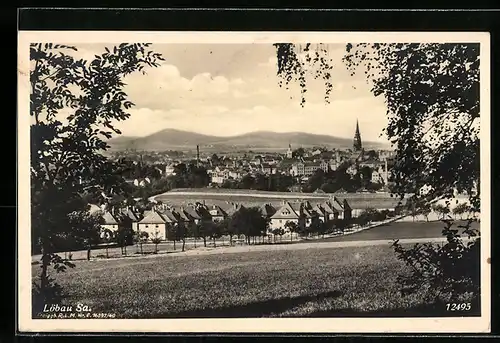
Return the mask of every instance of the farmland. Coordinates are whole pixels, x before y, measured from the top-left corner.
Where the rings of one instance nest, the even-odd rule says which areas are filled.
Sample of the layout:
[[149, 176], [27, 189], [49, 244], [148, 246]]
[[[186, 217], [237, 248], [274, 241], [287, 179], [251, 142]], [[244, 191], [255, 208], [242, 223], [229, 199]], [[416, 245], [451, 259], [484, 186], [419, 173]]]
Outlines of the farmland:
[[306, 200], [315, 201], [325, 201], [332, 195], [336, 196], [340, 199], [347, 199], [351, 207], [355, 209], [361, 209], [370, 207], [381, 208], [392, 208], [396, 206], [399, 199], [395, 197], [391, 197], [390, 193], [351, 193], [329, 194], [298, 193], [286, 192], [269, 192], [250, 190], [214, 189], [178, 189], [155, 196], [154, 199], [171, 205], [185, 205], [189, 203], [199, 202], [205, 201], [210, 204], [214, 204], [223, 206], [230, 202], [240, 203], [246, 206], [260, 206], [265, 203], [269, 203], [278, 206], [284, 201]]
[[[397, 222], [389, 223], [365, 230], [349, 235], [323, 239], [320, 241], [330, 241], [334, 242], [347, 241], [366, 241], [386, 239], [387, 240], [422, 238], [433, 238], [442, 237], [442, 232], [444, 225], [441, 221], [435, 221], [427, 222], [423, 221], [417, 222], [409, 222], [401, 221]], [[457, 221], [452, 228], [457, 229], [459, 225], [465, 223], [463, 222]], [[473, 223], [472, 227], [479, 229], [478, 223]], [[462, 232], [459, 228], [460, 233]]]
[[[424, 302], [422, 294], [406, 296], [400, 295], [396, 277], [406, 268], [395, 256], [389, 244], [372, 246], [355, 246], [335, 248], [291, 249], [268, 251], [250, 251], [243, 253], [195, 255], [184, 255], [172, 254], [130, 259], [115, 259], [96, 261], [76, 261], [76, 268], [54, 276], [66, 292], [64, 303], [69, 304], [81, 303], [91, 307], [94, 312], [113, 313], [119, 318], [260, 317], [383, 316], [410, 316], [429, 315], [430, 305]], [[431, 309], [435, 315], [445, 315], [443, 306]], [[467, 315], [477, 314], [477, 310]], [[33, 265], [33, 273], [37, 271]]]

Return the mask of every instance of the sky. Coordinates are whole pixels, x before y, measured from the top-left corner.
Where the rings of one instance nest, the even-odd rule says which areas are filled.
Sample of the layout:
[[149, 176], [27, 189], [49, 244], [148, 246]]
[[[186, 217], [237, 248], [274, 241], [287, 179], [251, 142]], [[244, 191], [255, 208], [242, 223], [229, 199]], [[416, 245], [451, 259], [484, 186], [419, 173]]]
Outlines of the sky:
[[[150, 48], [162, 54], [165, 59], [158, 68], [149, 68], [146, 75], [138, 73], [125, 77], [125, 91], [136, 106], [129, 110], [131, 117], [117, 125], [125, 136], [145, 136], [167, 128], [191, 131], [210, 135], [231, 136], [254, 131], [303, 132], [353, 138], [357, 119], [359, 123], [362, 139], [366, 141], [387, 142], [387, 138], [381, 137], [382, 129], [387, 125], [386, 108], [383, 98], [373, 96], [363, 74], [351, 76], [341, 60], [345, 50], [345, 44], [329, 44], [329, 52], [334, 67], [332, 72], [333, 88], [330, 105], [324, 102], [324, 83], [309, 77], [305, 108], [300, 107], [300, 90], [296, 84], [287, 90], [278, 86], [276, 49], [270, 44], [153, 44]], [[77, 44], [78, 55], [91, 60], [94, 55], [104, 53], [104, 44]]]

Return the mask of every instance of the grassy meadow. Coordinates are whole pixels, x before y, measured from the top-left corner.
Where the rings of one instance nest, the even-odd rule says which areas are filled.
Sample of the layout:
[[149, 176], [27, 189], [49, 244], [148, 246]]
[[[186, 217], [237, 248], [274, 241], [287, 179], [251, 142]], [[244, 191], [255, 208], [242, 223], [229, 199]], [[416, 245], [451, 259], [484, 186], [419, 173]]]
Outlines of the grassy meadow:
[[[66, 292], [65, 303], [69, 305], [80, 303], [90, 306], [93, 312], [114, 313], [119, 318], [261, 317], [386, 316], [412, 316], [447, 315], [444, 305], [433, 306], [424, 302], [422, 293], [404, 297], [400, 295], [396, 278], [406, 268], [397, 258], [389, 245], [376, 246], [290, 250], [184, 256], [173, 254], [131, 259], [115, 259], [95, 261], [76, 261], [76, 268], [54, 276]], [[33, 275], [37, 275], [39, 266], [33, 265]], [[479, 314], [477, 310], [469, 311], [467, 315]], [[450, 315], [464, 315], [459, 312]]]

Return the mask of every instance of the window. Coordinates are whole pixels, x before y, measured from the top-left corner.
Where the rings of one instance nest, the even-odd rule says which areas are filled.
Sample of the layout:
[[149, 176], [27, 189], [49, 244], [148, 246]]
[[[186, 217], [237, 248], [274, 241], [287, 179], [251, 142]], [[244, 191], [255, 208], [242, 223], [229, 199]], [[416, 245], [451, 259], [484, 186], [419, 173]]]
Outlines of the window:
[[160, 226], [157, 224], [154, 226], [157, 228]]
[[148, 228], [150, 226], [147, 225], [144, 227]]
[[280, 218], [279, 223], [282, 223], [282, 220]]

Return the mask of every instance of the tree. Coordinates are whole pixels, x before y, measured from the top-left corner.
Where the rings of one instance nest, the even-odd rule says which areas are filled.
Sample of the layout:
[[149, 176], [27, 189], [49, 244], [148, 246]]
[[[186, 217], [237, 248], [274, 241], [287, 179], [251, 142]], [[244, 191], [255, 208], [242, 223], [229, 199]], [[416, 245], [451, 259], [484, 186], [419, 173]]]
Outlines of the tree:
[[112, 231], [109, 229], [106, 228], [102, 230], [101, 233], [100, 238], [101, 236], [101, 241], [105, 244], [105, 248], [106, 258], [109, 258], [108, 250], [109, 248], [109, 244], [115, 240], [116, 233]]
[[230, 223], [230, 225], [238, 230], [238, 233], [246, 235], [245, 236], [248, 244], [250, 244], [250, 238], [260, 236], [267, 234], [268, 223], [267, 219], [263, 217], [258, 207], [243, 207], [233, 214]]
[[272, 235], [273, 233], [274, 243], [276, 243], [276, 236], [280, 236], [280, 240], [281, 242], [281, 237], [283, 236], [285, 232], [283, 228], [276, 228], [271, 231]]
[[427, 223], [429, 220], [429, 215], [431, 214], [432, 210], [431, 204], [427, 202], [423, 202], [420, 204], [419, 205], [417, 210], [419, 215], [420, 214], [423, 215], [426, 219]]
[[[385, 133], [396, 148], [396, 160], [390, 174], [394, 184], [394, 192], [402, 196], [406, 193], [418, 194], [423, 186], [431, 186], [433, 198], [451, 198], [454, 192], [465, 193], [469, 196], [474, 212], [479, 210], [479, 44], [473, 43], [363, 43], [355, 45], [347, 43], [344, 61], [351, 75], [363, 71], [374, 95], [384, 97], [389, 121]], [[325, 102], [329, 103], [329, 97], [332, 87], [331, 71], [333, 67], [327, 44], [306, 44], [276, 43], [277, 71], [280, 86], [288, 87], [290, 83], [298, 83], [301, 90], [301, 105], [306, 106], [307, 75], [325, 80]]]
[[154, 254], [157, 254], [158, 250], [158, 243], [159, 245], [162, 241], [162, 238], [159, 230], [157, 228], [153, 233], [153, 234], [150, 239], [151, 241], [154, 245]]
[[[30, 73], [31, 93], [30, 97], [31, 133], [31, 189], [32, 237], [40, 246], [42, 253], [42, 265], [40, 277], [40, 295], [49, 287], [47, 271], [50, 264], [71, 265], [56, 258], [53, 242], [59, 237], [75, 231], [68, 217], [70, 213], [85, 211], [86, 204], [80, 199], [85, 189], [100, 190], [109, 193], [112, 189], [118, 193], [125, 182], [120, 175], [114, 173], [116, 166], [100, 153], [108, 148], [105, 140], [111, 137], [113, 133], [120, 134], [119, 130], [115, 128], [113, 122], [127, 119], [131, 115], [125, 111], [133, 106], [123, 91], [123, 78], [131, 73], [143, 71], [146, 66], [156, 67], [162, 56], [149, 49], [150, 44], [122, 44], [95, 57], [92, 61], [78, 60], [71, 55], [77, 48], [65, 45], [46, 43], [32, 43], [30, 47], [30, 59], [32, 66]], [[64, 272], [64, 267], [55, 269]]]
[[436, 213], [440, 215], [442, 220], [444, 220], [446, 216], [450, 213], [450, 210], [448, 206], [441, 204], [436, 204], [432, 206], [432, 208]]
[[469, 205], [466, 203], [461, 203], [454, 207], [452, 211], [452, 212], [456, 220], [456, 216], [459, 216], [461, 220], [462, 218], [463, 220], [463, 215], [468, 212], [469, 212]]
[[290, 234], [290, 240], [293, 241], [293, 233], [298, 233], [298, 227], [297, 223], [296, 223], [292, 221], [287, 221], [284, 226], [285, 228], [289, 230]]
[[143, 231], [135, 231], [134, 234], [134, 242], [139, 245], [140, 249], [140, 254], [143, 255], [143, 244], [147, 242], [149, 238], [149, 234], [147, 232]]
[[295, 158], [300, 158], [304, 157], [305, 153], [305, 152], [304, 148], [300, 147], [301, 148], [295, 149], [292, 153], [292, 157]]
[[134, 233], [132, 229], [131, 225], [119, 225], [118, 229], [115, 236], [117, 244], [119, 245], [122, 250], [122, 254], [127, 255], [126, 247], [132, 242], [133, 242], [133, 237]]

